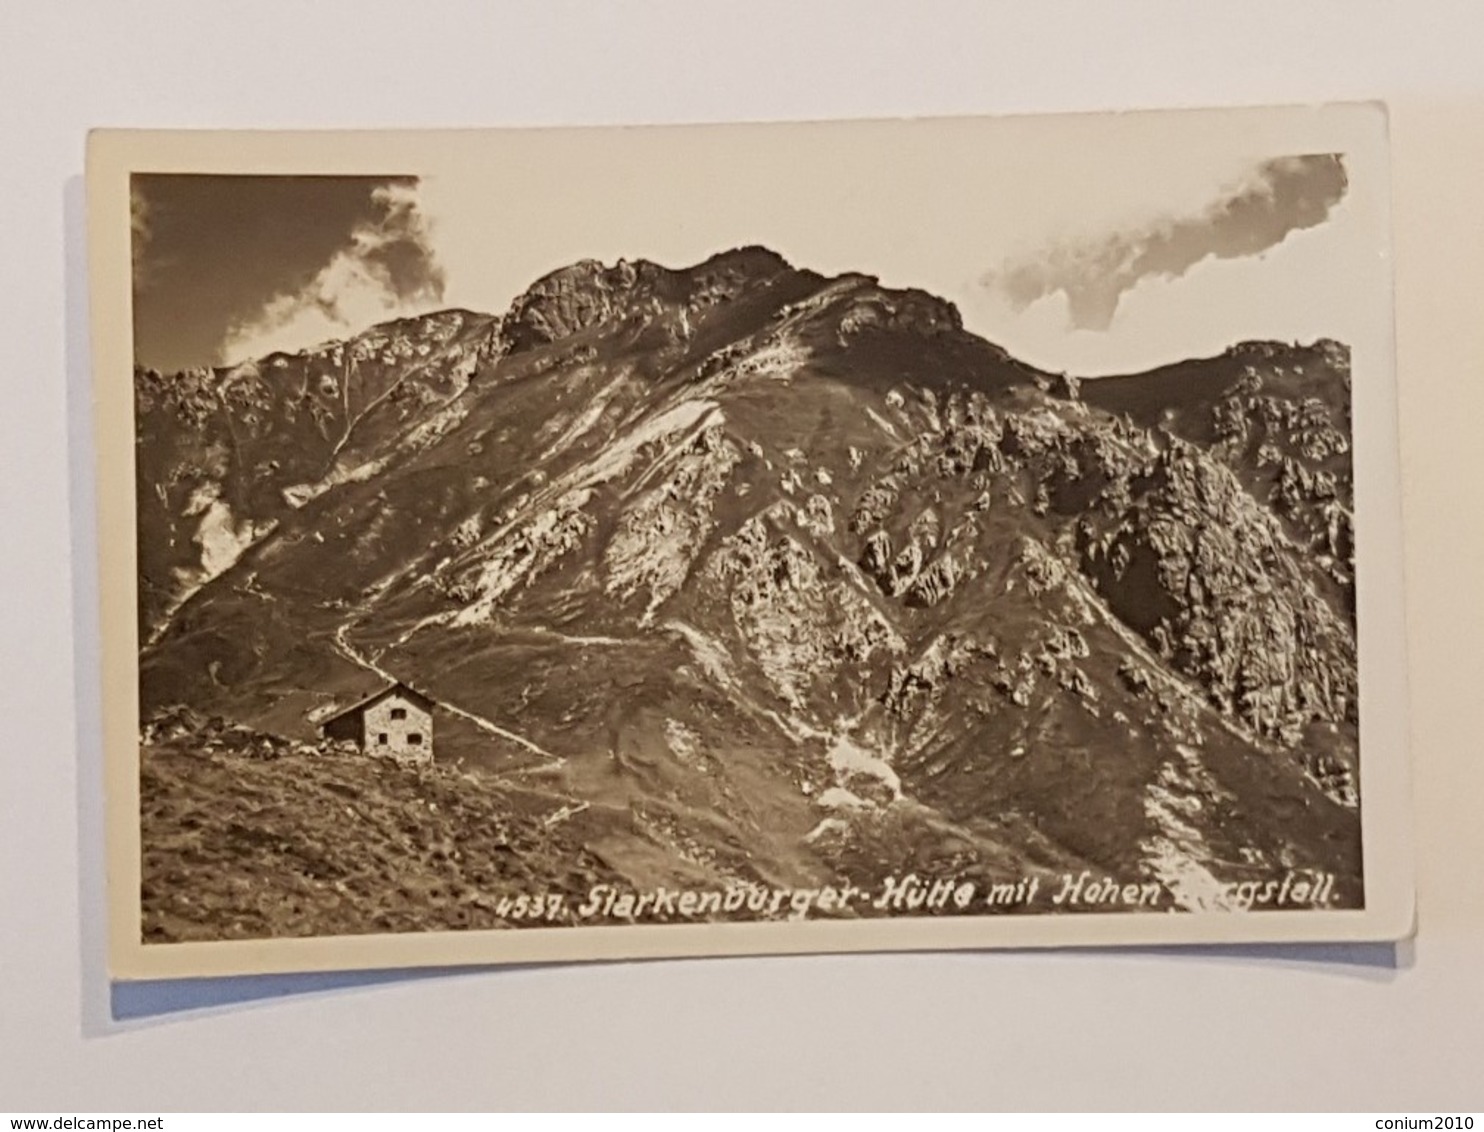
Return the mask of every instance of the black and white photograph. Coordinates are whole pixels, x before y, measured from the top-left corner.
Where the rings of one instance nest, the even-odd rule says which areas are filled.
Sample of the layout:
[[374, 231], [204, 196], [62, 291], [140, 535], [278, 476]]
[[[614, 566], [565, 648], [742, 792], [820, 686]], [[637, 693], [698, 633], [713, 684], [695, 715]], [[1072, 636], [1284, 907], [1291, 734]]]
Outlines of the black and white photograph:
[[100, 414], [114, 950], [117, 974], [743, 952], [1397, 937], [1410, 921], [1410, 879], [1393, 847], [1405, 753], [1393, 712], [1403, 689], [1393, 582], [1399, 557], [1383, 114], [1356, 107], [1093, 116], [378, 135], [99, 134], [90, 185]]

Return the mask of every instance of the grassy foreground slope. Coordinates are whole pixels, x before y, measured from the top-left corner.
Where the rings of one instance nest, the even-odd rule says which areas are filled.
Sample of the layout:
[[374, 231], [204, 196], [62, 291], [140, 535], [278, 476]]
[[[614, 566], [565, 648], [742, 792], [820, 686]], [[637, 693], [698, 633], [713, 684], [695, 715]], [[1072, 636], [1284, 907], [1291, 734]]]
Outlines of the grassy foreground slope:
[[418, 767], [365, 757], [299, 750], [207, 746], [187, 738], [144, 748], [141, 773], [143, 937], [147, 942], [372, 933], [509, 926], [515, 917], [500, 915], [499, 899], [526, 893], [563, 893], [568, 907], [595, 883], [617, 879], [601, 860], [567, 832], [565, 811], [551, 797], [447, 766]]

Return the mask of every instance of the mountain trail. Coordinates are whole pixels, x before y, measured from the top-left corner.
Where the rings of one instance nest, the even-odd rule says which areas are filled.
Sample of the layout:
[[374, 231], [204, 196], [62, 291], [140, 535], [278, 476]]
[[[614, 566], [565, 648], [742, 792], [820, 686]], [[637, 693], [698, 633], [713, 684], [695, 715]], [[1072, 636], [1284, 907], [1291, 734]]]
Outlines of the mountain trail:
[[[506, 739], [547, 760], [554, 766], [565, 765], [565, 757], [551, 753], [524, 736], [503, 727], [485, 718], [438, 697], [434, 697], [440, 707], [452, 714], [466, 720], [487, 733]], [[353, 647], [344, 637], [349, 625], [341, 625], [334, 634], [334, 644], [343, 657], [373, 673], [389, 683], [399, 683], [399, 678], [381, 667]]]

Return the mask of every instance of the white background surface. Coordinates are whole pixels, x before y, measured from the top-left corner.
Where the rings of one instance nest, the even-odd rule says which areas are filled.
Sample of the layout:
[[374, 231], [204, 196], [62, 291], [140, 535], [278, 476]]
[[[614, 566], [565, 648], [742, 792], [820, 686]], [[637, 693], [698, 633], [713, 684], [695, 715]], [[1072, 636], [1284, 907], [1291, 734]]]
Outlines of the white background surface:
[[[1026, 3], [506, 3], [456, 2], [52, 3], [6, 0], [0, 11], [0, 284], [1, 715], [7, 735], [0, 761], [0, 1111], [573, 1107], [1282, 1107], [1444, 1112], [1484, 1108], [1484, 743], [1476, 736], [1484, 646], [1484, 13], [1473, 3], [1136, 2]], [[1357, 99], [1386, 98], [1392, 121], [1420, 928], [1416, 944], [1381, 950], [856, 957], [640, 964], [442, 974], [310, 988], [293, 980], [131, 993], [115, 1020], [101, 964], [93, 538], [80, 179], [85, 129], [94, 126], [433, 126], [847, 117]]]

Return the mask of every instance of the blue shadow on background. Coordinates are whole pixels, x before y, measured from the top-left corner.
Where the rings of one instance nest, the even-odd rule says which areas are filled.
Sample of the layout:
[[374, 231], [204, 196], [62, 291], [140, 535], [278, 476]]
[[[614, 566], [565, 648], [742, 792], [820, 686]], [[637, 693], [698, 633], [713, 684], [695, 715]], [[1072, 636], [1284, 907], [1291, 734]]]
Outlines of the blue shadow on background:
[[459, 968], [393, 969], [361, 971], [114, 982], [110, 985], [110, 1015], [115, 1022], [141, 1020], [180, 1013], [220, 1009], [299, 996], [314, 996], [393, 983], [409, 983], [439, 978], [462, 977], [485, 972], [490, 968]]
[[[201, 1011], [213, 1011], [303, 996], [318, 996], [380, 986], [449, 978], [466, 978], [540, 969], [553, 965], [531, 964], [497, 967], [450, 967], [117, 982], [110, 984], [110, 1013], [114, 1023], [136, 1022]], [[952, 952], [935, 955], [992, 961], [998, 956], [1037, 956], [1051, 963], [1083, 959], [1158, 960], [1162, 962], [1206, 962], [1268, 965], [1297, 968], [1384, 981], [1411, 965], [1411, 944], [1369, 943], [1361, 944], [1296, 944], [1073, 949], [1057, 951]], [[812, 962], [817, 956], [800, 956], [769, 961]], [[869, 956], [834, 956], [838, 959], [865, 959]], [[709, 963], [726, 963], [727, 959], [705, 959]], [[665, 960], [642, 960], [646, 964]]]

